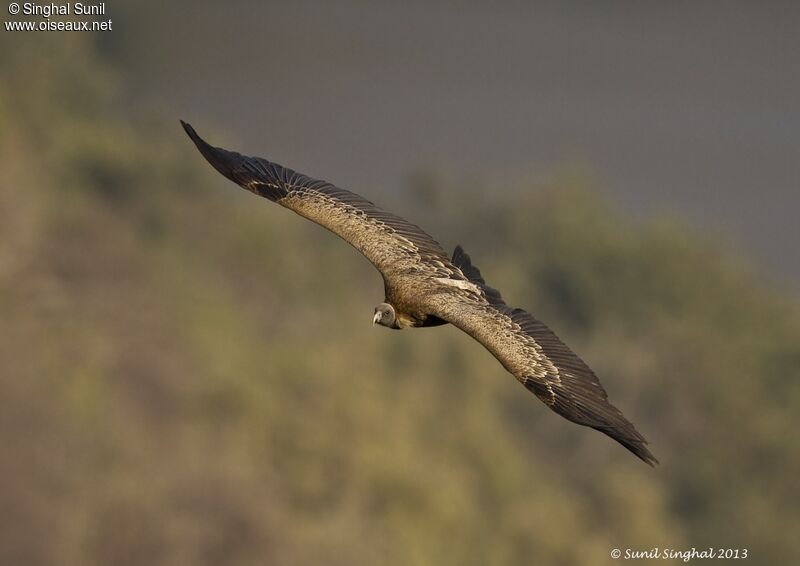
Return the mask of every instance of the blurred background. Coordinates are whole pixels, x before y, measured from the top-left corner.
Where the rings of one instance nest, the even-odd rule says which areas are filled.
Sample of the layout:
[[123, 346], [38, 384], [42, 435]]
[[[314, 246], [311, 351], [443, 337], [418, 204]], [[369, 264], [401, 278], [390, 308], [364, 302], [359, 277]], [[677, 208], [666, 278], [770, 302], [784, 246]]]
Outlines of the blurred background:
[[[392, 564], [606, 564], [612, 548], [748, 548], [749, 564], [798, 564], [800, 521], [800, 314], [799, 191], [800, 7], [795, 3], [675, 3], [385, 2], [105, 2], [109, 33], [0, 32], [0, 467], [0, 563], [34, 565]], [[214, 144], [265, 157], [360, 193], [420, 225], [449, 249], [460, 243], [506, 299], [543, 319], [595, 369], [613, 400], [648, 439], [661, 465], [651, 470], [607, 437], [560, 419], [516, 383], [482, 347], [452, 327], [395, 333], [371, 327], [372, 307], [383, 298], [382, 281], [371, 265], [335, 236], [230, 184], [202, 160], [177, 123], [185, 118]]]

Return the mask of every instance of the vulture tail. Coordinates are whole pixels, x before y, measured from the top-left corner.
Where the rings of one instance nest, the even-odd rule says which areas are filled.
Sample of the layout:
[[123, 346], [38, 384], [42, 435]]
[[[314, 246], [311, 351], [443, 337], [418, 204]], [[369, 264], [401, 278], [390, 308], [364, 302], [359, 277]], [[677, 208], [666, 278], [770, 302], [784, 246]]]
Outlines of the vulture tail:
[[470, 256], [466, 253], [460, 245], [457, 245], [453, 253], [452, 263], [461, 270], [468, 280], [478, 285], [485, 294], [487, 299], [491, 304], [498, 305], [504, 305], [504, 302], [499, 291], [487, 285], [481, 274], [480, 270], [474, 265], [471, 262]]

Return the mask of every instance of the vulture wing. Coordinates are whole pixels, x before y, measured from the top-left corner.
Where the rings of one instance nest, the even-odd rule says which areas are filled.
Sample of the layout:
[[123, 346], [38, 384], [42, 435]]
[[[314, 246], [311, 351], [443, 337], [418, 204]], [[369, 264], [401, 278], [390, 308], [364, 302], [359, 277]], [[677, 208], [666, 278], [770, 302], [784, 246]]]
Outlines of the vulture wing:
[[324, 181], [316, 180], [261, 158], [249, 157], [210, 145], [201, 138], [189, 124], [181, 121], [186, 132], [209, 163], [223, 175], [249, 191], [273, 201], [330, 230], [351, 244], [373, 263], [386, 279], [393, 274], [411, 274], [422, 270], [431, 277], [466, 279], [453, 265], [439, 243], [421, 229], [400, 217], [384, 211], [365, 198]]
[[386, 281], [394, 276], [412, 280], [439, 283], [426, 287], [432, 291], [415, 298], [425, 311], [463, 330], [482, 344], [522, 383], [552, 409], [573, 422], [594, 428], [613, 438], [651, 466], [657, 461], [646, 447], [646, 441], [620, 411], [608, 402], [607, 394], [590, 368], [564, 344], [547, 327], [525, 311], [508, 307], [496, 290], [488, 286], [460, 247], [456, 248], [451, 261], [437, 242], [420, 228], [393, 214], [386, 212], [362, 197], [323, 181], [313, 179], [261, 158], [246, 156], [210, 145], [200, 138], [190, 125], [182, 122], [184, 129], [208, 162], [226, 177], [248, 190], [286, 207], [335, 233], [356, 248], [376, 266]]
[[647, 448], [647, 441], [608, 399], [607, 394], [593, 371], [546, 326], [524, 310], [507, 306], [498, 292], [486, 285], [478, 269], [471, 264], [469, 256], [457, 247], [452, 261], [484, 292], [480, 295], [457, 288], [425, 298], [426, 306], [431, 313], [464, 331], [488, 349], [511, 374], [555, 412], [573, 422], [596, 429], [614, 439], [651, 466], [658, 462]]

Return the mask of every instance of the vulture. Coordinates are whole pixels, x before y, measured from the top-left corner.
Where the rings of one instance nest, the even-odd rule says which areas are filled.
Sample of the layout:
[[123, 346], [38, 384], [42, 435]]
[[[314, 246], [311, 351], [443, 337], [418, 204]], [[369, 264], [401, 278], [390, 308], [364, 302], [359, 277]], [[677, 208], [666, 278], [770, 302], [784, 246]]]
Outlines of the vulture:
[[392, 329], [430, 327], [450, 323], [480, 343], [523, 385], [551, 409], [572, 422], [593, 428], [614, 439], [651, 467], [658, 462], [647, 447], [647, 441], [609, 400], [595, 373], [546, 326], [525, 310], [507, 305], [499, 292], [486, 283], [480, 271], [459, 245], [449, 256], [437, 241], [417, 226], [396, 215], [385, 211], [363, 197], [321, 180], [317, 180], [262, 158], [247, 156], [210, 145], [200, 137], [190, 125], [181, 121], [184, 129], [205, 159], [221, 174], [243, 188], [293, 211], [339, 236], [363, 254], [380, 272], [384, 280], [385, 299], [374, 308], [373, 323]]

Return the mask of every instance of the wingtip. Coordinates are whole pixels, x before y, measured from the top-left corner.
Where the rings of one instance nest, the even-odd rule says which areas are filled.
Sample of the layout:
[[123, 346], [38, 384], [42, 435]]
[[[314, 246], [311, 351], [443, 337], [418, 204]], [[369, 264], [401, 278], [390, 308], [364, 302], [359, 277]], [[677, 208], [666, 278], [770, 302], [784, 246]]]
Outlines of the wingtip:
[[643, 448], [643, 454], [636, 454], [640, 459], [653, 468], [660, 464], [659, 460], [647, 449]]
[[637, 431], [638, 441], [626, 447], [633, 452], [636, 456], [649, 465], [654, 468], [659, 464], [658, 460], [652, 453], [648, 447], [648, 441], [641, 435]]
[[634, 441], [626, 439], [622, 439], [612, 436], [616, 440], [641, 460], [650, 466], [654, 468], [659, 464], [658, 460], [651, 452], [647, 446], [647, 441], [643, 438], [638, 438]]
[[187, 135], [197, 144], [199, 142], [204, 143], [203, 141], [196, 132], [192, 126], [188, 123], [181, 119], [179, 121]]
[[659, 462], [649, 449], [647, 440], [636, 430], [632, 424], [623, 417], [620, 412], [619, 416], [621, 418], [610, 424], [603, 425], [599, 426], [590, 424], [589, 426], [605, 434], [617, 442], [635, 456], [650, 466], [654, 468]]
[[179, 120], [184, 130], [200, 152], [211, 165], [220, 173], [227, 178], [238, 183], [233, 173], [235, 168], [240, 164], [243, 158], [240, 154], [222, 149], [211, 145], [201, 138], [190, 124], [182, 120]]

